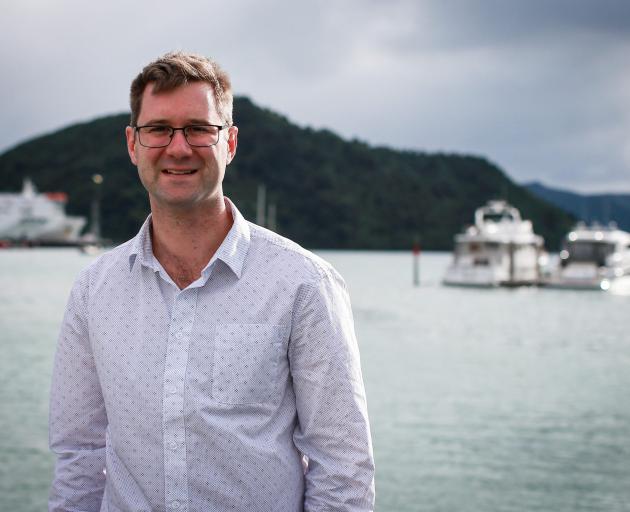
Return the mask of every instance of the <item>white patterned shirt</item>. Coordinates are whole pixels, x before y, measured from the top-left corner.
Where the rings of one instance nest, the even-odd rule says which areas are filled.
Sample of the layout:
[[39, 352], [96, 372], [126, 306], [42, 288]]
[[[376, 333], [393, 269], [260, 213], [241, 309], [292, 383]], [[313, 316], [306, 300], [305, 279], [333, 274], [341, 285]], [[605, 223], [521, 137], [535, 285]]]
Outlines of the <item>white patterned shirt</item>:
[[58, 342], [51, 393], [50, 414], [50, 445], [57, 458], [49, 505], [49, 511], [201, 512], [220, 511], [274, 512], [313, 511], [369, 511], [374, 507], [374, 467], [365, 396], [349, 300], [344, 281], [329, 264], [287, 239], [246, 221], [228, 200], [235, 223], [199, 279], [180, 291], [151, 253], [150, 215], [135, 238], [98, 258], [78, 276], [69, 299]]

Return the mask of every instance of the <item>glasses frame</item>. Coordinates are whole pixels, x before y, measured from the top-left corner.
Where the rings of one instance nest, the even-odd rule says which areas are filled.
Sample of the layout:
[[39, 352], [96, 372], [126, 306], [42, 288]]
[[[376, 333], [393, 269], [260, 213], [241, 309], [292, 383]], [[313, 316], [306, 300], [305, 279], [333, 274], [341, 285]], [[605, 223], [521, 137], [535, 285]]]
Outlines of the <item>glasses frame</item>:
[[[154, 124], [148, 124], [150, 125], [135, 126], [134, 130], [138, 137], [138, 141], [141, 146], [148, 148], [161, 148], [168, 147], [172, 141], [176, 131], [182, 131], [187, 144], [192, 147], [212, 147], [219, 143], [220, 137], [220, 132], [225, 129], [230, 127], [230, 124], [221, 125], [211, 124], [192, 124], [177, 128], [168, 125]], [[143, 144], [141, 138], [139, 130], [143, 128], [153, 128], [151, 127], [160, 128], [167, 128], [171, 131], [168, 143], [158, 146], [150, 146]], [[215, 143], [208, 145], [193, 144], [188, 140], [187, 129], [196, 127], [214, 127], [218, 129], [217, 139]]]

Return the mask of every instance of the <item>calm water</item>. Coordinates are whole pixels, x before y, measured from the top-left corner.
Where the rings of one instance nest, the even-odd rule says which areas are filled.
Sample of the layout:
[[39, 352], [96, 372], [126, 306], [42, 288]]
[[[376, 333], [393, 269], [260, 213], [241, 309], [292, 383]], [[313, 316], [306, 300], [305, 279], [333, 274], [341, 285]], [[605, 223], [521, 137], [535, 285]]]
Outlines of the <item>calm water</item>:
[[[510, 290], [474, 290], [442, 287], [438, 282], [449, 260], [446, 254], [423, 254], [420, 289], [411, 286], [411, 257], [406, 253], [320, 252], [344, 274], [352, 294], [372, 426], [377, 470], [377, 511], [419, 511], [630, 511], [630, 342], [630, 297], [615, 297], [599, 293], [528, 289]], [[73, 277], [90, 259], [73, 250], [0, 251], [0, 433], [0, 511], [44, 511], [52, 464], [47, 445], [47, 401], [56, 334]]]

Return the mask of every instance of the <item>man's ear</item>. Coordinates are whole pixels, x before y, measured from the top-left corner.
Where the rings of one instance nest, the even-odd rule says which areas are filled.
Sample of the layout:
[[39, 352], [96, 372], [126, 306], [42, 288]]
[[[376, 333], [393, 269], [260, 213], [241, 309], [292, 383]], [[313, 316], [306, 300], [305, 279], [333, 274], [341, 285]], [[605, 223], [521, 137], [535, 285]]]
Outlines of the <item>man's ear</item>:
[[137, 166], [137, 160], [135, 152], [136, 144], [135, 130], [132, 126], [127, 126], [125, 132], [126, 136], [127, 148], [130, 159], [133, 164]]
[[234, 159], [236, 152], [237, 147], [238, 129], [236, 126], [231, 126], [228, 130], [228, 138], [227, 142], [228, 146], [227, 163], [228, 164]]

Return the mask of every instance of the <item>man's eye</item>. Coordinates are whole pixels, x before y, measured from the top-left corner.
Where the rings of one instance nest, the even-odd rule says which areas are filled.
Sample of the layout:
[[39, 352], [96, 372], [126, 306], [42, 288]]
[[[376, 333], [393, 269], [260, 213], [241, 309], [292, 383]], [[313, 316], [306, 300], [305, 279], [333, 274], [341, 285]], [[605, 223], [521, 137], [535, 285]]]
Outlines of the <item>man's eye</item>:
[[215, 129], [213, 128], [215, 127], [199, 125], [201, 126], [190, 126], [189, 129], [191, 133], [196, 134], [206, 134], [210, 133]]
[[148, 132], [152, 134], [164, 134], [169, 133], [170, 130], [169, 127], [163, 126], [151, 126], [153, 127], [148, 127]]

